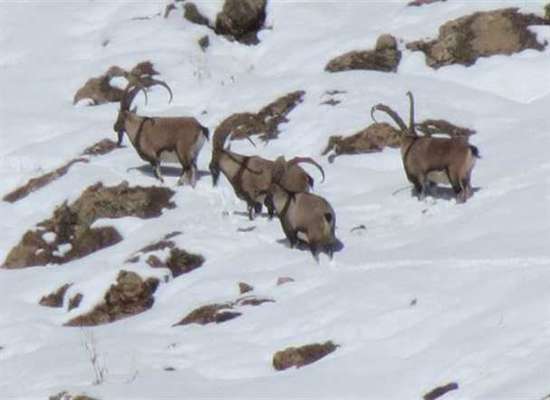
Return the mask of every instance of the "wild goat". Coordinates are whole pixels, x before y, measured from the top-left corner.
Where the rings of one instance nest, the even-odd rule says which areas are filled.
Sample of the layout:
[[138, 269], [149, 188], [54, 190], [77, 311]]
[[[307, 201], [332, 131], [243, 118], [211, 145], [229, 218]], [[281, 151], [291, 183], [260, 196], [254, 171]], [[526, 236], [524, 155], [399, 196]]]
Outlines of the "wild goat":
[[469, 144], [467, 138], [457, 137], [446, 138], [430, 137], [419, 137], [416, 132], [414, 118], [414, 99], [411, 92], [407, 92], [410, 104], [410, 114], [409, 127], [407, 127], [399, 115], [389, 107], [383, 104], [378, 104], [372, 107], [371, 114], [374, 121], [374, 111], [382, 111], [389, 115], [400, 128], [402, 133], [401, 152], [403, 164], [408, 180], [413, 183], [416, 194], [422, 199], [426, 194], [429, 187], [430, 174], [435, 172], [444, 171], [457, 197], [457, 202], [461, 203], [466, 201], [472, 194], [471, 181], [471, 173], [476, 161], [480, 156], [477, 147]]
[[285, 161], [284, 157], [279, 157], [274, 163], [271, 186], [269, 192], [269, 198], [276, 209], [283, 230], [292, 248], [300, 241], [307, 243], [314, 258], [318, 261], [318, 253], [322, 248], [332, 258], [334, 247], [337, 242], [335, 235], [335, 226], [336, 218], [334, 210], [326, 199], [314, 194], [305, 192], [295, 193], [292, 186], [287, 186], [287, 174], [291, 173], [292, 163]]
[[[231, 135], [231, 131], [218, 131], [214, 134], [213, 141], [212, 159], [209, 168], [211, 172], [214, 186], [216, 186], [219, 178], [220, 170], [231, 183], [237, 197], [246, 202], [249, 218], [254, 220], [254, 215], [261, 212], [262, 204], [266, 205], [270, 218], [275, 212], [272, 204], [266, 201], [266, 196], [271, 185], [274, 162], [258, 156], [246, 156], [233, 152], [228, 148], [224, 148], [226, 138]], [[297, 164], [305, 162], [315, 165], [320, 170], [324, 181], [324, 171], [321, 166], [309, 157], [297, 157], [289, 161], [289, 171], [284, 178], [285, 184], [295, 192], [308, 192], [314, 183], [313, 178]]]
[[[196, 163], [198, 154], [204, 143], [209, 137], [209, 130], [192, 117], [144, 117], [136, 114], [136, 109], [130, 110], [131, 104], [138, 92], [142, 91], [148, 97], [142, 85], [128, 85], [120, 102], [120, 109], [113, 128], [118, 135], [118, 146], [122, 144], [124, 131], [128, 135], [129, 139], [140, 157], [151, 164], [155, 175], [160, 181], [164, 182], [160, 172], [160, 161], [175, 163], [179, 162], [182, 167], [182, 172], [178, 182], [179, 186], [184, 183], [184, 175], [193, 188], [196, 183], [197, 168]], [[165, 82], [154, 80], [153, 85], [161, 85], [169, 91], [171, 101], [173, 96], [170, 88]]]

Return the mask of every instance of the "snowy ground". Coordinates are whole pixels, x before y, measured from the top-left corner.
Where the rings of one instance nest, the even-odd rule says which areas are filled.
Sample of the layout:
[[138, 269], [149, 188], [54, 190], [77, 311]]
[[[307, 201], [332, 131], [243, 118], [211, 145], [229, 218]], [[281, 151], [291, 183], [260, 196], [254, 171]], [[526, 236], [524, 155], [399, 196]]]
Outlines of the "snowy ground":
[[[425, 65], [422, 54], [405, 51], [397, 75], [372, 72], [324, 73], [326, 61], [350, 49], [372, 48], [379, 34], [391, 33], [406, 41], [435, 36], [439, 24], [472, 11], [514, 5], [540, 14], [545, 1], [451, 1], [418, 8], [404, 8], [405, 1], [270, 1], [267, 30], [260, 32], [261, 44], [253, 48], [230, 42], [182, 19], [178, 11], [165, 19], [132, 20], [164, 11], [164, 1], [4, 1], [0, 1], [0, 194], [4, 194], [37, 175], [59, 166], [102, 137], [116, 138], [112, 129], [117, 107], [113, 104], [90, 108], [71, 105], [74, 92], [88, 78], [103, 73], [112, 63], [127, 67], [150, 58], [175, 92], [174, 102], [167, 106], [165, 92], [156, 89], [140, 112], [152, 115], [194, 115], [212, 129], [232, 112], [255, 111], [281, 95], [300, 89], [306, 91], [305, 101], [293, 111], [278, 140], [255, 149], [246, 143], [236, 143], [232, 149], [271, 158], [281, 154], [318, 156], [330, 135], [353, 133], [371, 123], [368, 111], [374, 103], [385, 102], [406, 113], [406, 90], [415, 92], [418, 118], [439, 117], [477, 129], [472, 141], [482, 152], [472, 180], [479, 190], [466, 205], [431, 197], [420, 203], [405, 190], [391, 194], [407, 185], [397, 150], [371, 155], [338, 157], [333, 165], [322, 159], [328, 177], [316, 190], [332, 202], [337, 214], [337, 235], [346, 247], [331, 262], [323, 256], [318, 266], [307, 252], [287, 249], [279, 223], [261, 218], [251, 223], [237, 211], [245, 211], [223, 178], [221, 188], [212, 188], [209, 176], [199, 181], [196, 189], [176, 188], [176, 176], [168, 176], [166, 185], [175, 188], [177, 208], [152, 221], [131, 218], [109, 221], [126, 237], [122, 243], [66, 265], [0, 272], [0, 399], [43, 399], [62, 390], [93, 395], [101, 399], [274, 399], [307, 398], [416, 399], [434, 387], [454, 380], [461, 386], [445, 399], [539, 399], [549, 394], [550, 344], [549, 156], [550, 136], [548, 129], [550, 50], [483, 59], [470, 68], [456, 66], [434, 71]], [[146, 277], [165, 274], [141, 264], [124, 264], [130, 254], [176, 229], [184, 233], [175, 239], [182, 248], [205, 255], [204, 267], [158, 287], [153, 308], [144, 314], [85, 332], [60, 326], [70, 318], [95, 306], [121, 269], [133, 270]], [[0, 257], [2, 261], [26, 230], [47, 217], [65, 199], [74, 200], [88, 186], [100, 180], [108, 185], [127, 180], [132, 184], [157, 185], [152, 176], [129, 168], [143, 165], [133, 150], [127, 147], [85, 164], [76, 164], [65, 177], [15, 204], [0, 202]], [[276, 302], [244, 310], [244, 316], [220, 325], [170, 327], [196, 306], [235, 299], [238, 281], [245, 281]], [[342, 347], [321, 361], [301, 369], [276, 372], [270, 364], [273, 353], [288, 346], [332, 339]], [[37, 300], [69, 281], [74, 283], [67, 294], [84, 293], [84, 304], [72, 311], [40, 307]], [[91, 331], [108, 377], [102, 385], [92, 385], [94, 376], [81, 341]], [[337, 107], [321, 105], [327, 90], [345, 90]], [[221, 1], [196, 1], [208, 14], [215, 15]], [[206, 171], [211, 149], [208, 143], [199, 159], [199, 168]], [[203, 54], [196, 42], [208, 32], [212, 46]], [[296, 282], [278, 287], [275, 280], [282, 276], [292, 276]], [[550, 27], [536, 27], [539, 38], [550, 40]], [[237, 228], [257, 226], [252, 232], [238, 233]], [[350, 231], [363, 223], [367, 231]]]

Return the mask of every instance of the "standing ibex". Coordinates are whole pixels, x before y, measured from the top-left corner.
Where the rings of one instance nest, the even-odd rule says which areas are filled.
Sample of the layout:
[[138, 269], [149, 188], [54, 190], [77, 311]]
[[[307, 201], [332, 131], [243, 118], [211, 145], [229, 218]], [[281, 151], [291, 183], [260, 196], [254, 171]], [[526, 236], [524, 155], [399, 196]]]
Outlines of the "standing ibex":
[[[183, 184], [185, 175], [188, 182], [194, 187], [196, 183], [196, 175], [197, 169], [196, 162], [198, 154], [209, 135], [209, 130], [192, 117], [148, 117], [137, 115], [135, 109], [130, 110], [131, 104], [138, 92], [142, 90], [147, 97], [143, 86], [130, 84], [126, 88], [120, 103], [120, 108], [117, 119], [114, 125], [114, 129], [118, 134], [118, 146], [122, 145], [123, 133], [126, 132], [132, 144], [141, 158], [152, 165], [155, 176], [163, 183], [163, 179], [160, 172], [160, 165], [161, 161], [181, 164], [182, 170], [181, 176], [178, 181], [179, 185]], [[172, 99], [172, 92], [169, 86], [161, 81], [153, 80], [152, 85], [160, 85], [166, 88], [170, 95], [170, 102]]]
[[[221, 170], [231, 184], [237, 196], [246, 202], [249, 218], [253, 219], [255, 213], [261, 213], [262, 204], [266, 205], [271, 218], [274, 212], [272, 204], [264, 201], [271, 185], [274, 162], [258, 156], [247, 156], [236, 153], [224, 148], [225, 142], [230, 133], [229, 131], [218, 131], [214, 134], [213, 141], [212, 159], [209, 167], [213, 180], [213, 186], [217, 185]], [[313, 164], [320, 170], [324, 181], [324, 172], [321, 166], [309, 157], [297, 157], [289, 161], [290, 167], [285, 177], [285, 184], [290, 187], [296, 192], [308, 192], [313, 185], [313, 178], [297, 164], [304, 162]]]
[[411, 92], [407, 92], [410, 103], [410, 116], [408, 128], [398, 114], [389, 107], [383, 104], [378, 104], [372, 107], [371, 114], [374, 121], [374, 112], [378, 110], [387, 113], [397, 124], [402, 131], [401, 152], [405, 172], [409, 181], [413, 183], [416, 194], [421, 198], [425, 196], [429, 186], [430, 174], [443, 170], [457, 196], [457, 202], [465, 202], [472, 194], [470, 179], [472, 170], [475, 164], [475, 160], [480, 157], [477, 147], [469, 144], [467, 138], [457, 137], [446, 138], [430, 137], [419, 137], [416, 132], [414, 118], [414, 100]]
[[291, 173], [292, 164], [286, 161], [283, 157], [279, 157], [274, 163], [271, 185], [268, 198], [275, 206], [283, 230], [292, 248], [297, 244], [299, 240], [308, 244], [311, 252], [316, 260], [318, 260], [318, 253], [322, 248], [331, 258], [336, 244], [335, 229], [336, 218], [334, 210], [325, 199], [315, 194], [304, 192], [295, 193], [293, 186], [287, 186], [287, 174]]

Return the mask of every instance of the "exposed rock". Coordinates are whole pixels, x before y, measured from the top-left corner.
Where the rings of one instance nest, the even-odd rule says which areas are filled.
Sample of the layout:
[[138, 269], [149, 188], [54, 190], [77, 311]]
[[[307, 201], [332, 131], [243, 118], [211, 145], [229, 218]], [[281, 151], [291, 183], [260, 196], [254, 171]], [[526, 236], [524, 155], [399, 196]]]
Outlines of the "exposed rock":
[[411, 6], [421, 6], [430, 4], [438, 2], [444, 2], [447, 0], [415, 0], [410, 2], [406, 5]]
[[242, 313], [234, 310], [236, 307], [245, 306], [258, 306], [267, 302], [275, 302], [271, 299], [259, 298], [255, 296], [245, 296], [231, 302], [211, 304], [199, 307], [190, 313], [179, 322], [172, 326], [185, 325], [195, 323], [202, 325], [205, 325], [211, 323], [221, 323], [238, 317], [242, 315]]
[[231, 303], [226, 303], [224, 304], [213, 304], [202, 306], [194, 310], [185, 317], [179, 322], [174, 325], [175, 326], [196, 323], [201, 325], [205, 325], [211, 323], [221, 323], [235, 318], [243, 314], [239, 313], [240, 312], [231, 311], [233, 307]]
[[438, 387], [434, 389], [428, 393], [423, 396], [423, 400], [434, 400], [453, 390], [457, 390], [459, 387], [457, 383], [453, 382], [442, 386]]
[[61, 392], [55, 395], [49, 397], [49, 400], [98, 400], [100, 399], [90, 397], [85, 395], [72, 395], [68, 393], [70, 392], [64, 391]]
[[435, 134], [444, 134], [448, 135], [452, 137], [468, 137], [475, 134], [477, 132], [472, 129], [458, 126], [451, 123], [445, 120], [440, 120], [429, 119], [419, 123], [415, 124], [415, 128], [421, 132], [426, 136], [431, 136]]
[[202, 15], [195, 4], [191, 2], [184, 3], [184, 18], [193, 23], [207, 26], [211, 26], [210, 22], [208, 18]]
[[139, 63], [129, 71], [117, 66], [112, 66], [102, 75], [89, 79], [82, 87], [78, 89], [73, 99], [73, 105], [84, 99], [88, 99], [92, 100], [92, 105], [98, 105], [110, 102], [119, 102], [122, 98], [124, 90], [111, 85], [111, 79], [117, 77], [123, 77], [127, 79], [129, 83], [140, 83], [147, 88], [153, 84], [153, 76], [158, 74], [150, 61], [145, 61]]
[[203, 52], [207, 51], [206, 50], [210, 45], [210, 40], [208, 35], [203, 35], [198, 41], [198, 43]]
[[55, 170], [35, 178], [32, 178], [24, 185], [7, 194], [3, 197], [3, 201], [13, 203], [26, 197], [31, 193], [44, 187], [66, 174], [73, 165], [79, 163], [86, 163], [90, 161], [82, 157], [72, 160]]
[[520, 14], [517, 8], [509, 8], [485, 12], [478, 12], [447, 22], [439, 28], [439, 38], [429, 41], [416, 41], [407, 44], [407, 49], [425, 52], [427, 64], [433, 68], [439, 68], [446, 65], [457, 64], [469, 66], [475, 63], [479, 57], [488, 57], [499, 54], [508, 55], [528, 49], [543, 50], [546, 45], [538, 42], [535, 34], [527, 28], [531, 25], [550, 25], [550, 20], [531, 14]]
[[281, 97], [264, 107], [256, 114], [248, 112], [234, 114], [225, 119], [216, 129], [214, 135], [221, 131], [226, 132], [231, 132], [232, 139], [244, 139], [248, 136], [259, 135], [262, 140], [270, 140], [276, 138], [279, 132], [278, 127], [280, 124], [289, 121], [286, 117], [295, 107], [303, 101], [304, 91], [295, 91]]
[[59, 288], [54, 292], [42, 297], [38, 303], [43, 306], [59, 308], [63, 306], [64, 299], [66, 292], [72, 284], [65, 284]]
[[273, 358], [273, 365], [275, 369], [279, 371], [287, 369], [294, 366], [298, 368], [316, 361], [335, 351], [338, 346], [331, 341], [328, 341], [322, 344], [311, 344], [299, 347], [290, 347], [276, 353]]
[[277, 286], [280, 286], [288, 283], [295, 282], [295, 281], [293, 278], [289, 277], [279, 277], [277, 280]]
[[95, 156], [103, 155], [107, 154], [116, 149], [119, 148], [116, 142], [110, 139], [106, 138], [98, 142], [87, 148], [83, 151], [82, 155]]
[[137, 262], [140, 260], [141, 256], [152, 252], [170, 249], [169, 255], [162, 261], [157, 255], [152, 254], [147, 258], [146, 263], [153, 268], [169, 268], [174, 278], [198, 268], [201, 267], [204, 262], [204, 257], [200, 255], [189, 253], [186, 251], [177, 247], [175, 243], [169, 239], [175, 236], [173, 233], [165, 236], [163, 240], [144, 247], [135, 255], [128, 260], [128, 262]]
[[75, 308], [78, 308], [83, 298], [83, 295], [80, 293], [78, 293], [69, 299], [68, 307], [68, 311], [70, 311]]
[[67, 326], [94, 326], [109, 323], [141, 313], [151, 308], [154, 302], [153, 295], [157, 288], [159, 283], [158, 279], [154, 278], [150, 278], [143, 280], [137, 273], [122, 270], [119, 273], [116, 284], [111, 285], [104, 297], [104, 301], [98, 305], [91, 311], [72, 319], [65, 324]]
[[[86, 158], [75, 158], [53, 171], [35, 178], [31, 178], [27, 183], [4, 196], [3, 200], [7, 202], [13, 203], [26, 197], [31, 193], [44, 187], [56, 180], [65, 175], [74, 164], [81, 163], [87, 163], [90, 161]], [[109, 139], [104, 139], [83, 150], [82, 156], [95, 156], [107, 154], [118, 147], [115, 142]]]
[[325, 155], [332, 151], [332, 154], [329, 155], [329, 162], [333, 162], [336, 157], [343, 154], [360, 154], [365, 153], [380, 152], [386, 147], [390, 147], [395, 148], [400, 146], [401, 142], [401, 132], [387, 123], [374, 123], [366, 128], [350, 136], [335, 135], [330, 137], [327, 145], [322, 154]]
[[226, 0], [222, 10], [217, 16], [215, 26], [215, 30], [217, 34], [229, 36], [244, 44], [256, 44], [260, 41], [257, 36], [257, 32], [262, 29], [266, 18], [266, 10], [267, 0]]
[[375, 50], [356, 51], [352, 51], [344, 54], [333, 59], [326, 65], [325, 70], [332, 72], [338, 72], [352, 70], [372, 70], [386, 72], [396, 72], [401, 58], [401, 52], [398, 48], [396, 39], [392, 35], [387, 34], [379, 36]]
[[56, 264], [61, 264], [83, 257], [96, 251], [120, 242], [122, 238], [118, 232], [112, 227], [91, 228], [91, 225], [99, 218], [117, 218], [129, 216], [135, 216], [141, 218], [151, 218], [159, 216], [164, 208], [172, 208], [176, 206], [170, 200], [174, 193], [171, 189], [156, 187], [129, 187], [127, 181], [116, 186], [104, 187], [101, 183], [88, 187], [76, 201], [69, 206], [66, 202], [57, 208], [52, 217], [38, 224], [36, 229], [27, 231], [18, 245], [11, 250], [3, 264], [2, 268], [21, 268], [33, 266], [42, 266], [49, 263]]
[[253, 286], [250, 285], [244, 282], [239, 282], [238, 285], [240, 294], [244, 294], [254, 290]]

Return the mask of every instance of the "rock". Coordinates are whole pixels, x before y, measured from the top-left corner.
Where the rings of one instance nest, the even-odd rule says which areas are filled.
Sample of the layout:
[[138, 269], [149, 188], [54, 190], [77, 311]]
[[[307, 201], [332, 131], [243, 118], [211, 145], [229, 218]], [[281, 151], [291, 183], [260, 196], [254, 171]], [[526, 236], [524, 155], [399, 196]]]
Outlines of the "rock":
[[229, 36], [244, 44], [255, 44], [260, 43], [256, 33], [262, 29], [266, 18], [266, 10], [267, 0], [225, 0], [222, 11], [216, 16], [215, 31], [218, 34]]
[[203, 52], [207, 51], [206, 50], [210, 45], [210, 40], [208, 35], [203, 35], [198, 41], [198, 43]]
[[[116, 186], [106, 188], [100, 183], [87, 188], [76, 201], [69, 206], [66, 202], [57, 208], [52, 217], [38, 224], [36, 229], [27, 231], [19, 243], [9, 253], [1, 268], [23, 268], [33, 266], [43, 266], [47, 264], [62, 264], [85, 256], [106, 247], [114, 245], [123, 239], [113, 227], [90, 228], [97, 219], [133, 216], [146, 219], [159, 216], [164, 208], [172, 208], [176, 205], [169, 200], [175, 194], [171, 189], [156, 187], [129, 187], [126, 181]], [[66, 252], [60, 253], [60, 247], [68, 247]], [[50, 241], [44, 240], [49, 234], [54, 238]]]
[[343, 154], [358, 154], [378, 152], [382, 151], [386, 147], [398, 148], [401, 143], [401, 134], [400, 130], [393, 128], [389, 123], [373, 123], [366, 128], [350, 136], [345, 137], [340, 135], [331, 136], [326, 147], [321, 154], [325, 155], [332, 151], [332, 153], [329, 157], [329, 162], [333, 162], [336, 157]]
[[65, 284], [59, 288], [54, 292], [42, 297], [39, 302], [40, 305], [50, 307], [59, 308], [63, 306], [64, 298], [66, 292], [72, 284]]
[[528, 49], [543, 50], [546, 45], [538, 42], [535, 34], [527, 28], [531, 25], [550, 25], [550, 20], [531, 14], [519, 14], [517, 7], [484, 12], [478, 12], [447, 22], [439, 28], [439, 38], [429, 41], [416, 41], [407, 44], [407, 48], [416, 51], [422, 51], [426, 56], [426, 61], [429, 66], [435, 69], [448, 65], [457, 64], [468, 66], [472, 65], [481, 57], [489, 57], [493, 55], [508, 55]]
[[129, 84], [134, 84], [138, 82], [147, 87], [153, 84], [152, 76], [158, 74], [150, 61], [145, 61], [139, 63], [129, 71], [116, 65], [111, 67], [103, 74], [97, 77], [90, 78], [82, 87], [78, 89], [73, 98], [73, 105], [84, 99], [90, 99], [93, 105], [98, 105], [110, 102], [119, 102], [124, 94], [124, 90], [111, 85], [111, 79], [117, 77], [123, 77], [128, 80]]
[[401, 52], [398, 48], [396, 39], [392, 35], [384, 34], [379, 37], [374, 50], [356, 51], [352, 51], [344, 54], [333, 59], [326, 65], [325, 70], [329, 72], [338, 72], [352, 70], [372, 70], [386, 72], [396, 72], [401, 58]]
[[220, 323], [239, 317], [242, 313], [231, 311], [233, 307], [231, 303], [227, 303], [223, 304], [213, 304], [202, 306], [194, 310], [185, 317], [173, 326], [186, 325], [194, 323], [204, 325], [211, 323]]
[[415, 0], [410, 2], [406, 5], [411, 6], [415, 6], [419, 7], [420, 6], [432, 4], [438, 2], [444, 2], [447, 0]]
[[70, 392], [64, 391], [52, 396], [49, 396], [49, 400], [100, 400], [98, 399], [94, 398], [84, 395], [72, 395], [68, 393]]
[[253, 286], [250, 285], [244, 282], [239, 282], [238, 285], [240, 294], [244, 294], [254, 290]]
[[69, 311], [70, 311], [75, 308], [78, 308], [83, 298], [83, 295], [80, 293], [78, 293], [73, 296], [73, 297], [69, 299], [68, 310]]
[[116, 149], [119, 148], [116, 142], [110, 139], [106, 138], [102, 140], [85, 149], [82, 154], [83, 155], [96, 156], [103, 155], [107, 154]]
[[281, 97], [264, 107], [256, 114], [248, 112], [234, 114], [223, 120], [216, 129], [214, 136], [219, 135], [219, 132], [231, 132], [232, 139], [236, 140], [245, 138], [254, 135], [260, 135], [261, 139], [266, 141], [276, 138], [279, 132], [278, 128], [280, 124], [289, 121], [286, 117], [295, 107], [303, 101], [304, 91], [295, 91]]
[[255, 296], [246, 296], [236, 300], [233, 305], [244, 306], [258, 306], [268, 302], [276, 302], [272, 299], [263, 298], [259, 298]]
[[191, 2], [184, 3], [184, 18], [193, 23], [201, 25], [210, 26], [210, 22], [208, 18], [202, 15], [195, 4]]
[[432, 390], [423, 396], [423, 400], [434, 400], [442, 396], [450, 391], [459, 389], [458, 388], [458, 384], [454, 382], [438, 387]]
[[316, 361], [335, 351], [338, 346], [331, 341], [328, 341], [322, 344], [317, 343], [315, 344], [311, 344], [299, 347], [290, 347], [276, 353], [273, 358], [273, 365], [275, 369], [279, 371], [287, 369], [291, 367], [295, 367], [299, 368], [305, 365], [307, 365]]
[[280, 286], [288, 283], [295, 282], [295, 281], [293, 278], [289, 277], [279, 277], [277, 280], [277, 286]]
[[150, 278], [143, 280], [137, 273], [122, 270], [119, 273], [116, 284], [111, 285], [104, 297], [104, 301], [98, 305], [91, 311], [72, 319], [65, 324], [65, 326], [94, 326], [109, 323], [141, 313], [151, 308], [154, 302], [153, 295], [157, 288], [159, 283], [158, 279], [154, 278]]

